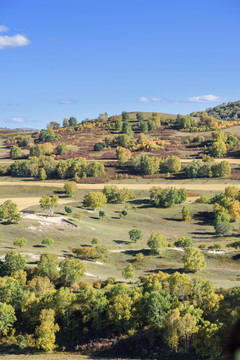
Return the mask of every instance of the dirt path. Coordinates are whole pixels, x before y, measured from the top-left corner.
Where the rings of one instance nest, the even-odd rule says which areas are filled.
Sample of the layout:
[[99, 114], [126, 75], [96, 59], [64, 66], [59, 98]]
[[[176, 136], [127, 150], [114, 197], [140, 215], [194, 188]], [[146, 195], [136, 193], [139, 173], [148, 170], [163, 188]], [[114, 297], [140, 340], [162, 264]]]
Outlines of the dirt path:
[[[224, 160], [228, 161], [231, 164], [240, 164], [240, 159], [230, 158], [221, 158], [217, 159], [216, 157], [215, 162], [217, 162], [218, 163]], [[199, 160], [197, 159], [181, 159], [181, 162], [184, 163], [189, 163], [193, 161], [194, 160]]]
[[[194, 183], [194, 179], [192, 183], [187, 182], [177, 183], [174, 181], [170, 181], [162, 183], [159, 180], [159, 183], [139, 184], [141, 183], [122, 183], [116, 184], [120, 189], [125, 188], [132, 190], [148, 190], [154, 186], [159, 186], [165, 188], [172, 186], [178, 188], [184, 188], [188, 191], [224, 191], [225, 187], [232, 184], [227, 182], [219, 184], [217, 184], [210, 182], [206, 179], [202, 184]], [[0, 186], [31, 186], [50, 187], [63, 188], [65, 182], [38, 182], [33, 180], [25, 181], [21, 181], [4, 181], [0, 182]], [[110, 185], [110, 183], [103, 183], [99, 184], [78, 184], [78, 190], [102, 190], [106, 185]], [[240, 189], [240, 184], [233, 184]], [[26, 200], [27, 202], [27, 198], [23, 198]], [[68, 202], [65, 199], [64, 202]]]
[[[9, 197], [7, 198], [0, 198], [0, 204], [4, 203], [5, 201], [10, 199], [15, 203], [17, 204], [19, 210], [22, 210], [28, 207], [36, 205], [39, 205], [39, 201], [41, 197], [33, 197], [15, 198]], [[68, 203], [73, 201], [73, 199], [59, 199], [59, 204], [63, 204]]]

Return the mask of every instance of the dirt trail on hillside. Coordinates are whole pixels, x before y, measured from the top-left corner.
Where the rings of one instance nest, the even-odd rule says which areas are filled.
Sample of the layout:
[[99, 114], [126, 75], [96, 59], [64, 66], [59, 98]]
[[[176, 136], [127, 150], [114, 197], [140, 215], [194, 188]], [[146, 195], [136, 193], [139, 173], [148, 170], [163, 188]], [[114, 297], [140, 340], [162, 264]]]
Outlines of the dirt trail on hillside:
[[[0, 198], [0, 204], [4, 203], [7, 200], [11, 200], [15, 203], [17, 204], [18, 208], [20, 211], [31, 206], [39, 205], [39, 201], [41, 197], [33, 197], [15, 198], [10, 197], [6, 198]], [[73, 199], [59, 199], [59, 204], [63, 204], [68, 203], [73, 201]]]
[[[137, 183], [122, 183], [116, 184], [120, 189], [125, 188], [132, 190], [148, 190], [154, 186], [159, 186], [165, 188], [172, 186], [178, 188], [184, 188], [188, 191], [219, 191], [219, 192], [224, 190], [226, 186], [233, 185], [226, 180], [226, 183], [217, 184], [207, 181], [209, 180], [204, 180], [203, 179], [204, 183], [200, 184], [194, 182], [190, 183], [186, 183], [182, 182], [181, 184], [177, 183], [174, 181], [154, 183], [143, 184]], [[30, 186], [51, 187], [62, 188], [64, 185], [64, 183], [56, 182], [38, 182], [29, 180], [31, 181], [5, 181], [0, 182], [0, 186]], [[109, 183], [103, 183], [99, 184], [78, 184], [78, 190], [101, 190], [107, 185], [112, 185]], [[240, 184], [233, 184], [240, 189]], [[28, 198], [21, 198], [27, 201]]]

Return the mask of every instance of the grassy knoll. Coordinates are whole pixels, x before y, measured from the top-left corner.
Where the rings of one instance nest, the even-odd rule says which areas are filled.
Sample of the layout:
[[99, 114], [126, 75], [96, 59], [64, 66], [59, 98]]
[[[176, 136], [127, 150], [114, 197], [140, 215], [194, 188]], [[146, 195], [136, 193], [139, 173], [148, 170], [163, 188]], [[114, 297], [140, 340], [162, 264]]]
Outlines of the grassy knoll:
[[[164, 271], [170, 273], [174, 271], [183, 271], [182, 250], [169, 249], [157, 256], [152, 256], [149, 252], [147, 245], [147, 239], [152, 231], [159, 232], [166, 236], [169, 243], [174, 243], [179, 237], [184, 236], [192, 238], [194, 245], [198, 246], [202, 244], [211, 245], [217, 242], [224, 247], [230, 242], [238, 238], [238, 223], [233, 223], [236, 231], [232, 236], [224, 237], [216, 237], [211, 220], [212, 205], [189, 203], [189, 208], [193, 218], [186, 223], [181, 220], [182, 204], [171, 208], [164, 209], [152, 207], [149, 201], [149, 194], [148, 190], [136, 191], [137, 198], [125, 204], [108, 204], [103, 207], [107, 217], [101, 220], [98, 215], [99, 210], [91, 210], [82, 208], [82, 202], [84, 195], [88, 190], [79, 190], [75, 199], [65, 198], [58, 187], [42, 187], [37, 185], [20, 187], [4, 186], [0, 187], [0, 198], [6, 197], [13, 198], [19, 193], [26, 205], [22, 220], [19, 224], [1, 225], [0, 240], [0, 256], [4, 256], [7, 251], [13, 248], [13, 240], [21, 236], [26, 237], [28, 241], [27, 245], [20, 250], [25, 256], [29, 266], [35, 266], [41, 254], [46, 252], [55, 253], [61, 258], [71, 255], [71, 248], [82, 245], [91, 245], [91, 240], [95, 237], [100, 237], [100, 244], [108, 247], [109, 251], [106, 257], [96, 262], [90, 261], [86, 262], [87, 270], [86, 280], [95, 281], [99, 279], [105, 279], [110, 276], [115, 276], [118, 280], [123, 281], [122, 271], [127, 264], [132, 263], [135, 268], [135, 280], [139, 275], [149, 274], [153, 272]], [[205, 276], [214, 282], [215, 286], [227, 288], [240, 285], [239, 269], [240, 265], [236, 251], [222, 255], [206, 254], [207, 268], [199, 274]], [[73, 208], [73, 213], [67, 216], [64, 210], [64, 204], [60, 204], [55, 210], [54, 219], [26, 217], [29, 212], [46, 215], [50, 213], [43, 213], [39, 205], [28, 206], [28, 201], [36, 196], [41, 196], [45, 194], [56, 194], [60, 196], [62, 201], [68, 201]], [[128, 233], [134, 226], [141, 229], [144, 236], [136, 244], [130, 241]], [[45, 237], [54, 238], [55, 244], [47, 248], [40, 244]], [[142, 252], [145, 256], [143, 262], [135, 263], [135, 257], [138, 252]], [[68, 219], [78, 227], [68, 226], [61, 222], [61, 219]], [[121, 212], [125, 207], [129, 213], [125, 218], [121, 217]], [[213, 188], [209, 194], [213, 194]]]

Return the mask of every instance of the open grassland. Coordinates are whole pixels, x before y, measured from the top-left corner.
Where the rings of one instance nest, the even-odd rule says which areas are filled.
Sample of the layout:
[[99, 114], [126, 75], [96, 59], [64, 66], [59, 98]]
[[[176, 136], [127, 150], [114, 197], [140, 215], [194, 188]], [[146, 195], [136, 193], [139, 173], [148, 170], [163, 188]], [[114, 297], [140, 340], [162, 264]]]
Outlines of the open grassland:
[[[164, 209], [153, 207], [149, 200], [149, 188], [156, 183], [146, 184], [138, 184], [134, 183], [121, 185], [135, 190], [137, 198], [125, 204], [107, 204], [102, 208], [106, 214], [106, 219], [99, 219], [98, 210], [90, 210], [82, 207], [82, 199], [89, 189], [101, 189], [105, 184], [83, 184], [92, 186], [92, 188], [87, 187], [79, 190], [75, 198], [66, 198], [61, 191], [62, 183], [57, 181], [54, 187], [52, 182], [32, 182], [30, 186], [21, 186], [22, 182], [13, 182], [14, 186], [10, 185], [0, 186], [0, 199], [10, 198], [19, 203], [21, 209], [24, 209], [22, 221], [18, 224], [1, 225], [0, 240], [0, 256], [3, 257], [7, 251], [13, 248], [13, 239], [22, 236], [27, 238], [28, 242], [26, 246], [20, 250], [25, 257], [29, 266], [35, 266], [42, 253], [50, 252], [58, 254], [60, 260], [67, 256], [71, 256], [71, 248], [83, 245], [91, 245], [92, 237], [99, 237], [101, 245], [108, 246], [109, 252], [105, 258], [98, 261], [86, 261], [87, 271], [85, 278], [89, 281], [94, 281], [113, 276], [119, 281], [123, 281], [122, 271], [127, 264], [132, 263], [135, 268], [135, 279], [141, 275], [154, 273], [160, 271], [171, 273], [175, 271], [183, 272], [183, 251], [179, 249], [169, 249], [157, 256], [150, 255], [147, 245], [147, 239], [152, 231], [159, 232], [166, 236], [169, 243], [174, 243], [179, 237], [184, 236], [192, 238], [194, 245], [198, 246], [202, 244], [212, 245], [214, 243], [219, 243], [224, 247], [239, 236], [238, 229], [238, 223], [233, 223], [236, 230], [232, 236], [222, 238], [215, 235], [211, 217], [213, 205], [191, 203], [190, 200], [197, 197], [190, 197], [187, 202], [193, 219], [185, 223], [181, 219], [182, 205]], [[200, 273], [192, 276], [202, 275], [213, 281], [217, 288], [221, 287], [228, 288], [240, 285], [239, 271], [240, 271], [239, 253], [235, 251], [221, 255], [204, 252], [207, 262], [207, 268]], [[46, 218], [47, 212], [43, 213], [38, 203], [40, 197], [45, 194], [60, 196], [60, 204], [55, 210], [54, 216]], [[144, 236], [136, 244], [130, 241], [128, 233], [134, 226], [141, 229]], [[211, 188], [206, 188], [208, 194], [213, 195], [218, 188], [222, 191], [226, 184], [212, 184]], [[47, 248], [40, 244], [45, 237], [52, 237], [56, 243], [51, 247]], [[64, 210], [64, 203], [73, 206], [73, 214], [67, 216]], [[135, 263], [135, 255], [140, 252], [145, 255], [143, 262]], [[121, 217], [121, 212], [125, 207], [129, 213], [125, 218]], [[195, 192], [202, 183], [191, 184]], [[70, 224], [63, 223], [62, 219], [69, 220]], [[178, 186], [187, 188], [185, 183]], [[170, 184], [166, 183], [164, 187]]]

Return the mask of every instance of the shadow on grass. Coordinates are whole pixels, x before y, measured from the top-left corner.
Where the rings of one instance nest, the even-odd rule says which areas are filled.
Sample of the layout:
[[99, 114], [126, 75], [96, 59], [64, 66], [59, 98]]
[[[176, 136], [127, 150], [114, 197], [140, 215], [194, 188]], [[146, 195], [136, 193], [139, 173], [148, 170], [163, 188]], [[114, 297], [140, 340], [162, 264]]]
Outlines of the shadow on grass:
[[212, 225], [213, 219], [213, 213], [206, 211], [201, 211], [203, 212], [199, 212], [193, 216], [194, 220], [199, 221], [195, 224], [200, 225]]
[[44, 245], [33, 245], [34, 248], [48, 248]]
[[204, 232], [206, 231], [200, 232], [201, 231], [197, 232], [192, 232], [192, 234], [197, 235], [208, 235], [216, 237], [220, 237], [218, 236], [216, 236], [215, 232]]
[[185, 273], [184, 269], [182, 268], [175, 269], [169, 268], [164, 269], [158, 268], [157, 269], [151, 270], [146, 270], [145, 273], [154, 273], [152, 274], [156, 273], [156, 274], [160, 272], [166, 273], [170, 275], [175, 274], [173, 273], [178, 272], [182, 274]]
[[134, 199], [136, 200], [132, 200], [131, 203], [131, 204], [139, 206], [137, 207], [139, 208], [149, 208], [154, 207], [151, 201], [147, 199]]
[[91, 216], [90, 217], [90, 218], [96, 220], [100, 220], [100, 218], [99, 217]]
[[[232, 260], [236, 261], [240, 261], [240, 254], [239, 254], [232, 256]], [[240, 276], [240, 275], [239, 274], [239, 276]]]
[[163, 220], [172, 221], [179, 222], [183, 222], [183, 220], [178, 218], [163, 218]]
[[118, 240], [114, 240], [112, 241], [118, 244], [123, 244], [128, 245], [132, 243], [129, 241]]
[[124, 251], [124, 254], [132, 256], [134, 256], [140, 253], [141, 253], [145, 256], [150, 256], [151, 254], [151, 250], [149, 249], [140, 249], [138, 250], [128, 250]]

